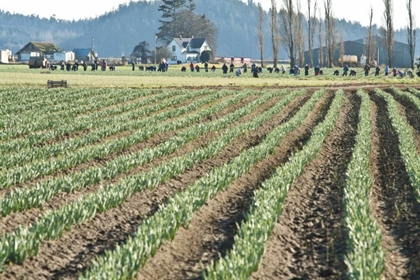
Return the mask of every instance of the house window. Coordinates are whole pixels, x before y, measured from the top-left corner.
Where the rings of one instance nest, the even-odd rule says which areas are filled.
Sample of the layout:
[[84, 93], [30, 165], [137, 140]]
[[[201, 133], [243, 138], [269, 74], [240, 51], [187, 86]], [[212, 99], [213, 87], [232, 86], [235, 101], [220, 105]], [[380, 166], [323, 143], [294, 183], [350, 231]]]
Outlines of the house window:
[[175, 52], [176, 50], [176, 46], [174, 44], [172, 47], [172, 51]]
[[171, 59], [171, 61], [177, 61], [177, 56], [172, 56]]

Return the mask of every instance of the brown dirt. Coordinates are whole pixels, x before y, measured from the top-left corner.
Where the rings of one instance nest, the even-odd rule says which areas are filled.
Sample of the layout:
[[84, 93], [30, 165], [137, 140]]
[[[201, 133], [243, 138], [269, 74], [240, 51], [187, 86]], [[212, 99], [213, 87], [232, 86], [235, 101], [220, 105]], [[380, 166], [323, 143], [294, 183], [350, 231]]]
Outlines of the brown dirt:
[[[0, 233], [7, 232], [13, 232], [18, 226], [33, 223], [41, 215], [47, 211], [57, 209], [63, 205], [76, 201], [82, 196], [91, 193], [95, 192], [103, 185], [117, 182], [120, 179], [130, 174], [147, 171], [153, 166], [161, 163], [175, 156], [186, 153], [194, 147], [197, 143], [203, 145], [209, 141], [215, 136], [217, 132], [215, 132], [199, 138], [191, 143], [185, 149], [180, 149], [174, 154], [156, 159], [147, 165], [139, 167], [122, 174], [111, 180], [103, 181], [96, 185], [91, 185], [80, 191], [72, 193], [60, 193], [39, 207], [33, 208], [23, 212], [12, 213], [5, 217], [0, 217]], [[169, 131], [169, 132], [158, 134], [121, 152], [114, 153], [104, 158], [98, 158], [94, 160], [72, 168], [68, 173], [79, 171], [83, 168], [88, 168], [97, 165], [103, 165], [103, 162], [110, 161], [119, 156], [125, 154], [135, 153], [147, 148], [155, 146], [163, 142], [172, 136], [176, 135], [177, 131]], [[199, 121], [202, 123], [210, 121], [213, 118], [219, 118], [243, 106], [255, 98], [252, 96], [247, 98], [209, 118]], [[264, 110], [266, 107], [262, 106], [260, 110]], [[273, 99], [274, 103], [278, 99]], [[265, 106], [269, 106], [271, 103], [269, 103]], [[54, 176], [49, 176], [49, 178], [53, 178]], [[35, 185], [31, 184], [26, 187]], [[60, 176], [60, 172], [56, 176]]]
[[[350, 158], [357, 126], [360, 101], [355, 92], [359, 87], [369, 92], [376, 88], [388, 89], [387, 85], [353, 84], [345, 87], [345, 100], [334, 128], [325, 141], [319, 154], [306, 168], [303, 174], [295, 181], [286, 199], [283, 211], [266, 246], [266, 252], [259, 268], [250, 279], [346, 279], [346, 267], [343, 260], [346, 250], [342, 200], [346, 168]], [[158, 208], [177, 192], [181, 191], [206, 173], [236, 156], [244, 150], [260, 143], [268, 132], [291, 117], [317, 88], [307, 88], [308, 94], [295, 100], [269, 122], [237, 139], [213, 158], [206, 160], [155, 188], [134, 194], [120, 206], [98, 214], [92, 219], [66, 232], [57, 240], [43, 242], [38, 255], [27, 259], [22, 265], [8, 264], [0, 274], [0, 279], [75, 279], [78, 274], [89, 268], [92, 260], [125, 241], [137, 228], [139, 224], [156, 212]], [[224, 255], [233, 245], [233, 238], [237, 231], [236, 225], [241, 223], [252, 202], [253, 193], [274, 170], [285, 162], [292, 153], [300, 149], [310, 136], [313, 127], [322, 120], [332, 99], [332, 92], [341, 85], [331, 85], [328, 93], [308, 116], [303, 125], [288, 135], [274, 153], [256, 165], [247, 173], [232, 183], [226, 191], [220, 192], [195, 213], [188, 229], [181, 228], [173, 241], [164, 244], [139, 272], [137, 279], [200, 279], [201, 264], [206, 265]], [[383, 246], [386, 253], [386, 267], [383, 275], [384, 279], [420, 279], [420, 205], [415, 198], [398, 147], [398, 140], [388, 118], [384, 101], [371, 92], [373, 114], [372, 159], [372, 171], [375, 181], [371, 197], [371, 210], [383, 232]], [[37, 208], [0, 219], [0, 232], [9, 232], [21, 224], [29, 224], [45, 211], [58, 208], [83, 196], [98, 190], [99, 184], [73, 194], [60, 194], [44, 205], [43, 209]], [[148, 165], [136, 168], [112, 180], [100, 183], [105, 184], [113, 183], [131, 174], [146, 171], [156, 165], [205, 145], [223, 131], [218, 131], [204, 136], [186, 145], [171, 155], [157, 159]], [[397, 99], [402, 114], [413, 128], [418, 142], [419, 126], [419, 113], [412, 109], [412, 104]], [[130, 153], [159, 144], [176, 131], [155, 136], [122, 153]], [[254, 113], [241, 119], [231, 126], [250, 120], [270, 107], [281, 98], [275, 98], [262, 106]], [[257, 96], [252, 97], [200, 122], [214, 120], [240, 107]], [[117, 154], [90, 162], [85, 166], [100, 165], [114, 158]], [[280, 90], [280, 87], [264, 87], [263, 90]], [[241, 86], [228, 88], [242, 90]], [[66, 172], [74, 172], [79, 166]], [[203, 87], [191, 87], [198, 90]]]
[[395, 131], [392, 126], [388, 114], [385, 101], [375, 94], [371, 94], [371, 99], [374, 103], [373, 105], [372, 123], [373, 121], [372, 151], [371, 158], [374, 177], [374, 183], [371, 196], [372, 202], [371, 204], [372, 214], [376, 219], [382, 231], [382, 245], [386, 254], [385, 257], [385, 269], [383, 275], [384, 279], [420, 279], [420, 204], [415, 198], [412, 187], [405, 169], [398, 146], [399, 141]]
[[345, 100], [335, 126], [328, 136], [316, 158], [305, 168], [305, 172], [294, 182], [286, 198], [282, 214], [274, 228], [273, 232], [266, 246], [266, 250], [263, 259], [257, 272], [253, 273], [251, 279], [343, 279], [346, 268], [344, 262], [344, 257], [346, 250], [345, 240], [346, 236], [343, 221], [343, 214], [342, 198], [344, 186], [346, 167], [351, 158], [351, 150], [354, 145], [355, 137], [357, 131], [359, 99], [354, 93], [346, 92]]
[[[99, 213], [91, 220], [80, 226], [74, 227], [72, 231], [64, 233], [59, 240], [44, 242], [41, 246], [38, 256], [30, 258], [22, 265], [11, 265], [0, 277], [15, 278], [25, 278], [34, 275], [39, 279], [59, 278], [60, 279], [73, 278], [90, 263], [93, 258], [107, 249], [112, 249], [116, 244], [124, 241], [138, 226], [143, 220], [157, 211], [160, 204], [164, 204], [167, 199], [193, 182], [213, 168], [222, 164], [231, 158], [237, 155], [243, 150], [258, 143], [264, 137], [266, 129], [262, 126], [253, 135], [247, 134], [230, 144], [218, 155], [195, 166], [190, 170], [172, 179], [153, 190], [147, 190], [133, 195], [129, 198], [119, 207], [111, 209], [104, 213]], [[284, 109], [280, 116], [297, 110], [300, 105], [307, 99], [309, 95], [299, 98]], [[177, 151], [178, 155], [182, 152], [186, 152], [206, 143], [195, 142], [187, 145], [189, 149]], [[260, 108], [261, 112], [272, 106], [277, 99], [273, 99]], [[281, 122], [287, 117], [274, 117], [272, 126]], [[242, 122], [247, 121], [259, 113], [258, 111], [240, 120]]]
[[[291, 153], [301, 149], [302, 145], [309, 138], [313, 128], [324, 116], [332, 99], [332, 95], [328, 94], [308, 116], [304, 124], [285, 138], [273, 154], [254, 166], [251, 170], [231, 184], [228, 190], [220, 192], [211, 200], [206, 203], [200, 210], [195, 213], [193, 218], [187, 229], [181, 228], [173, 241], [164, 245], [159, 249], [154, 257], [147, 262], [144, 268], [140, 269], [137, 279], [199, 279], [201, 274], [201, 265], [209, 265], [211, 260], [217, 260], [220, 255], [225, 255], [226, 251], [232, 248], [234, 236], [237, 232], [237, 224], [241, 223], [248, 208], [251, 203], [254, 191], [273, 173], [277, 166], [286, 162]], [[267, 132], [273, 128], [269, 127]]]

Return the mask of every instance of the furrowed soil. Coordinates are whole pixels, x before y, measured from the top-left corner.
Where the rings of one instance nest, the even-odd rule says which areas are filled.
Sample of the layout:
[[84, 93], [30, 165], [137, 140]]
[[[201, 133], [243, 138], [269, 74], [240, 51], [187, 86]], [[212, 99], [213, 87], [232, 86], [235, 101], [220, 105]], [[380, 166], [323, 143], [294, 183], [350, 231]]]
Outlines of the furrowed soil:
[[[208, 266], [212, 260], [217, 260], [219, 255], [224, 256], [227, 250], [231, 249], [233, 242], [233, 238], [237, 231], [236, 224], [240, 224], [244, 217], [243, 216], [252, 202], [253, 193], [262, 183], [266, 179], [273, 173], [277, 166], [286, 162], [291, 153], [301, 149], [302, 145], [310, 136], [312, 130], [318, 122], [322, 120], [332, 99], [332, 94], [327, 94], [318, 104], [316, 108], [308, 115], [304, 124], [285, 138], [273, 154], [257, 164], [248, 172], [232, 183], [226, 191], [219, 192], [213, 199], [209, 201], [198, 211], [194, 215], [192, 220], [187, 229], [182, 228], [173, 241], [162, 246], [151, 260], [147, 262], [144, 268], [140, 269], [137, 279], [200, 279], [201, 273], [201, 266]], [[276, 123], [271, 122], [264, 133], [273, 129]]]
[[[354, 85], [343, 87], [345, 96], [337, 121], [325, 140], [319, 153], [307, 166], [291, 187], [284, 203], [283, 210], [266, 245], [264, 255], [257, 271], [249, 279], [347, 279], [347, 268], [344, 261], [347, 250], [346, 243], [347, 233], [344, 221], [345, 215], [342, 202], [345, 185], [347, 166], [351, 158], [357, 132], [358, 118], [361, 101], [356, 92], [359, 88], [370, 94], [372, 135], [371, 172], [375, 179], [370, 198], [371, 215], [377, 220], [382, 232], [382, 245], [385, 252], [385, 267], [382, 277], [386, 279], [420, 279], [420, 204], [416, 198], [402, 159], [397, 135], [391, 124], [385, 101], [374, 92], [374, 86], [367, 84]], [[75, 279], [83, 272], [90, 269], [92, 262], [107, 250], [113, 250], [117, 244], [122, 244], [137, 230], [138, 226], [167, 203], [168, 199], [183, 190], [215, 168], [221, 166], [248, 149], [260, 144], [274, 128], [288, 121], [307, 101], [317, 88], [306, 88], [306, 94], [296, 98], [279, 113], [258, 128], [248, 132], [235, 139], [214, 157], [204, 160], [156, 187], [133, 194], [122, 204], [103, 213], [96, 213], [95, 217], [78, 226], [74, 226], [57, 240], [44, 240], [37, 255], [29, 258], [22, 264], [6, 264], [0, 271], [0, 279]], [[313, 130], [326, 116], [338, 86], [332, 85], [304, 120], [303, 124], [286, 136], [272, 154], [268, 156], [204, 204], [193, 216], [188, 228], [180, 228], [173, 241], [166, 241], [138, 272], [136, 279], [202, 279], [202, 268], [224, 256], [234, 245], [234, 237], [252, 203], [254, 193], [276, 168], [285, 164], [293, 153], [300, 150], [310, 138]], [[283, 97], [274, 97], [244, 117], [222, 129], [208, 133], [185, 144], [173, 153], [157, 158], [153, 161], [71, 194], [63, 193], [58, 194], [40, 207], [0, 217], [0, 233], [10, 233], [21, 225], [29, 225], [48, 211], [54, 210], [100, 190], [103, 185], [114, 184], [128, 176], [149, 171], [156, 166], [205, 146], [225, 131], [253, 119], [276, 104]], [[170, 131], [155, 135], [125, 150], [110, 154], [102, 158], [95, 158], [82, 164], [10, 188], [29, 188], [42, 181], [63, 176], [93, 166], [101, 166], [121, 155], [126, 155], [153, 147], [176, 135], [180, 131]], [[400, 113], [412, 129], [418, 152], [420, 155], [420, 113], [413, 103], [396, 95], [389, 86], [381, 85], [382, 89], [395, 98]], [[207, 118], [196, 122], [202, 124], [216, 120], [244, 106], [259, 97], [259, 92]], [[69, 139], [83, 136], [90, 131], [79, 131], [42, 143], [48, 145]], [[168, 107], [173, 109], [187, 104], [203, 96]], [[124, 132], [98, 142], [127, 136]], [[8, 190], [1, 190], [0, 195], [7, 195]], [[192, 86], [189, 90], [202, 90]], [[238, 91], [245, 89], [231, 87]]]
[[344, 102], [334, 128], [329, 134], [316, 158], [308, 164], [304, 172], [293, 184], [288, 194], [283, 207], [283, 211], [274, 228], [271, 236], [266, 246], [266, 251], [258, 270], [252, 274], [251, 279], [342, 279], [345, 272], [344, 257], [346, 250], [345, 240], [346, 236], [343, 224], [343, 211], [342, 198], [345, 181], [346, 167], [351, 158], [351, 150], [354, 145], [357, 128], [360, 99], [352, 92], [346, 92]]
[[420, 205], [416, 198], [412, 187], [398, 146], [399, 142], [398, 137], [391, 123], [386, 106], [386, 102], [376, 94], [372, 93], [371, 96], [373, 113], [371, 122], [373, 123], [372, 150], [371, 158], [374, 177], [374, 184], [371, 195], [372, 201], [371, 205], [372, 213], [380, 226], [382, 233], [382, 245], [386, 254], [385, 259], [385, 269], [383, 275], [385, 279], [420, 279]]
[[[136, 230], [139, 224], [158, 210], [159, 205], [164, 204], [166, 200], [192, 183], [215, 167], [220, 165], [237, 155], [245, 149], [258, 144], [269, 130], [266, 125], [260, 127], [256, 131], [238, 138], [215, 157], [198, 164], [192, 168], [152, 190], [147, 190], [133, 195], [129, 198], [119, 207], [114, 208], [104, 213], [98, 213], [95, 218], [79, 226], [74, 227], [70, 232], [65, 232], [60, 239], [52, 241], [46, 241], [41, 245], [40, 252], [36, 257], [32, 257], [25, 261], [23, 265], [11, 265], [2, 276], [9, 278], [24, 279], [28, 277], [34, 277], [38, 279], [65, 279], [76, 278], [79, 273], [88, 267], [93, 259], [105, 250], [114, 248], [116, 243], [121, 243]], [[291, 117], [308, 98], [311, 94], [307, 94], [294, 100], [277, 116], [273, 117], [271, 125], [277, 125]], [[187, 144], [184, 148], [178, 150], [171, 157], [182, 155], [203, 146], [216, 136], [218, 132], [204, 136], [197, 140]], [[280, 98], [272, 98], [251, 114], [241, 119], [239, 123], [249, 121], [275, 104]], [[161, 159], [149, 165], [146, 169], [168, 160]], [[141, 168], [130, 173], [146, 171]]]

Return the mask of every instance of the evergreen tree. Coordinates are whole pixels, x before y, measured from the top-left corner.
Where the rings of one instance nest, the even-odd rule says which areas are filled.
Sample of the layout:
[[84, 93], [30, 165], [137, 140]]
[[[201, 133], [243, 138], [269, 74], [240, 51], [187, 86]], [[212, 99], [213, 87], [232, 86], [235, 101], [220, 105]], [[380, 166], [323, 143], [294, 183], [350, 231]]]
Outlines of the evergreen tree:
[[[161, 18], [170, 20], [158, 20], [162, 24], [159, 28], [159, 32], [157, 34], [158, 38], [166, 43], [170, 41], [173, 37], [179, 36], [179, 32], [177, 26], [171, 23], [177, 20], [178, 12], [179, 10], [187, 8], [186, 4], [186, 0], [163, 0], [163, 4], [159, 6], [158, 11], [162, 12]], [[190, 0], [190, 7], [192, 1]]]

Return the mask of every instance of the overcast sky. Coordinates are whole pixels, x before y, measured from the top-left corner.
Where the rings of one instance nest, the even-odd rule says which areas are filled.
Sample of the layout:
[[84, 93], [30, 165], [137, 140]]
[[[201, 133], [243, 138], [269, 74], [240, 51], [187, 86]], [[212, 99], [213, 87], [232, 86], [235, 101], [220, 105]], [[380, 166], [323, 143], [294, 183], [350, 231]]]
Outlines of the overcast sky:
[[[77, 20], [83, 18], [94, 18], [112, 10], [116, 10], [120, 4], [129, 3], [129, 0], [0, 0], [0, 10], [27, 15], [35, 14], [41, 17], [49, 18], [54, 15], [57, 19]], [[370, 9], [373, 8], [374, 18], [373, 17], [374, 24], [383, 25], [383, 15], [384, 7], [383, 0], [333, 0], [333, 13], [336, 18], [359, 22], [366, 27], [369, 23], [369, 19]], [[394, 28], [397, 29], [407, 26], [408, 14], [406, 4], [407, 0], [394, 0]], [[418, 16], [420, 12], [420, 0], [413, 0], [413, 11], [417, 11]], [[261, 2], [264, 8], [267, 9], [271, 6], [271, 0], [254, 0], [254, 2]], [[300, 0], [302, 10], [306, 15], [307, 5], [306, 0]], [[278, 9], [282, 6], [283, 0], [277, 0]], [[317, 0], [319, 7], [323, 5], [324, 0]], [[415, 19], [417, 14], [412, 12]], [[228, 2], [234, 0], [224, 0]]]

